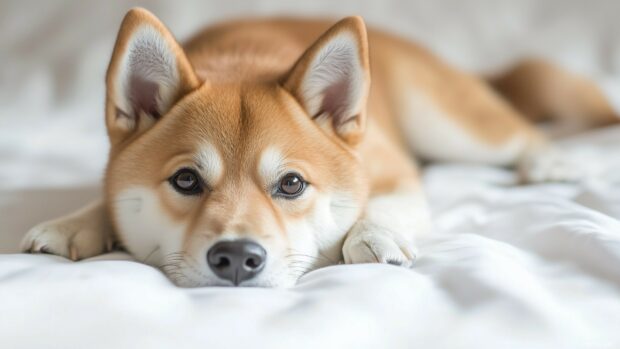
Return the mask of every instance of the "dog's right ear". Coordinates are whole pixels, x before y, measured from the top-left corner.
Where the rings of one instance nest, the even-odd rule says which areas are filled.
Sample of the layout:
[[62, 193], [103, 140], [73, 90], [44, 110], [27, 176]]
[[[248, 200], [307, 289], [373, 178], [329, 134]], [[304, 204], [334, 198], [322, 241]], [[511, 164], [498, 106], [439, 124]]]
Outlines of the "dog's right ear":
[[106, 122], [112, 146], [145, 130], [166, 113], [182, 97], [198, 87], [199, 81], [184, 52], [167, 28], [152, 13], [140, 8], [136, 8], [129, 11], [122, 22], [107, 73]]

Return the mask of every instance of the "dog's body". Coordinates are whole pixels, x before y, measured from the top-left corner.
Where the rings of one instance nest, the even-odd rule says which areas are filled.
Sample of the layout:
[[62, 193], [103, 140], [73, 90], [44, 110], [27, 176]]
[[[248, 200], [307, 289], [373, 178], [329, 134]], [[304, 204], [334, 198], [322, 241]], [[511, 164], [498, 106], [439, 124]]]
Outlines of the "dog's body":
[[[430, 222], [413, 153], [424, 160], [469, 162], [518, 167], [526, 180], [572, 179], [580, 174], [570, 171], [556, 172], [566, 159], [550, 155], [548, 141], [484, 81], [450, 67], [416, 45], [383, 33], [366, 30], [361, 18], [347, 18], [330, 27], [327, 21], [269, 20], [231, 22], [207, 29], [189, 41], [183, 50], [156, 17], [141, 9], [130, 11], [122, 25], [107, 76], [106, 120], [112, 147], [105, 182], [105, 199], [72, 215], [33, 228], [24, 241], [24, 250], [49, 252], [79, 259], [103, 253], [117, 240], [140, 261], [158, 266], [177, 284], [187, 286], [218, 285], [269, 286], [292, 285], [303, 272], [343, 259], [348, 263], [376, 262], [409, 265], [415, 257], [414, 240], [430, 231]], [[580, 80], [579, 88], [591, 95], [586, 112], [595, 122], [613, 119], [613, 112], [599, 92]], [[517, 107], [532, 105], [532, 98], [516, 100], [523, 89], [514, 86], [522, 74], [497, 81]], [[542, 109], [547, 100], [535, 101]]]

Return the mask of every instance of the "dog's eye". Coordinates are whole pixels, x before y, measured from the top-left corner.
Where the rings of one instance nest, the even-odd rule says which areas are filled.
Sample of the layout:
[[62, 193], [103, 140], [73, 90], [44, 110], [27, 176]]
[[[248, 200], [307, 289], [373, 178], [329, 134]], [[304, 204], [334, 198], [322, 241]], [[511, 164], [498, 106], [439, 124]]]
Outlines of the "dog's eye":
[[300, 175], [293, 173], [287, 174], [280, 180], [278, 188], [278, 193], [286, 197], [296, 197], [300, 195], [304, 191], [306, 184], [302, 177]]
[[181, 169], [174, 174], [169, 180], [174, 189], [180, 193], [186, 195], [194, 195], [202, 193], [203, 189], [202, 184], [199, 177], [196, 172], [190, 169]]

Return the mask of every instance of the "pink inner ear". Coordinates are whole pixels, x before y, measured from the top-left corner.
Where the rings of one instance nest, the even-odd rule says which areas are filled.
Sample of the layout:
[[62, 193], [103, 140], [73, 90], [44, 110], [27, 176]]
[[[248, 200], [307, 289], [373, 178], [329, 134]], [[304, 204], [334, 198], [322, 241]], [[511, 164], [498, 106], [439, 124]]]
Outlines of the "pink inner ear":
[[155, 82], [146, 80], [138, 75], [131, 75], [129, 82], [129, 97], [133, 110], [133, 115], [137, 120], [140, 110], [151, 116], [155, 119], [159, 119], [161, 115], [158, 109], [159, 86]]
[[339, 81], [326, 88], [323, 93], [324, 95], [321, 108], [318, 116], [322, 113], [326, 113], [331, 116], [335, 125], [341, 125], [347, 122], [351, 119], [355, 117], [355, 115], [346, 115], [350, 105], [349, 97], [350, 93], [350, 82], [348, 81], [348, 77], [345, 76]]

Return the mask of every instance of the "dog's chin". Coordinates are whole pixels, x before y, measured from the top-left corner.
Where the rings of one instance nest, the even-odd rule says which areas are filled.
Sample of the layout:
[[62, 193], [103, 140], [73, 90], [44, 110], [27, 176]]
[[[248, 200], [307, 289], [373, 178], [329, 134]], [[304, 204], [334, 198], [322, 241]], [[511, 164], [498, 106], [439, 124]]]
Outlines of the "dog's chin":
[[231, 282], [223, 280], [198, 280], [183, 279], [179, 280], [172, 280], [175, 285], [179, 287], [188, 288], [211, 287], [242, 287], [265, 288], [289, 288], [294, 286], [297, 282], [287, 280], [282, 282], [262, 281], [252, 281], [252, 280], [240, 283], [239, 285], [235, 285]]
[[200, 275], [200, 276], [188, 274], [190, 275], [179, 273], [170, 273], [163, 272], [176, 286], [186, 288], [211, 287], [245, 287], [268, 288], [289, 288], [294, 286], [297, 282], [298, 278], [290, 277], [278, 277], [274, 275], [265, 275], [261, 277], [241, 282], [239, 285], [235, 285], [230, 281], [221, 279], [214, 276]]

